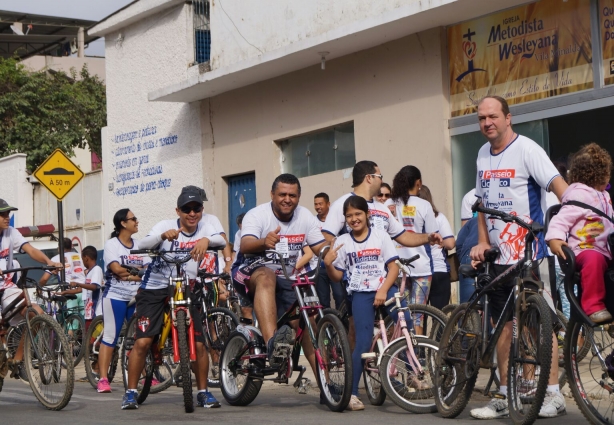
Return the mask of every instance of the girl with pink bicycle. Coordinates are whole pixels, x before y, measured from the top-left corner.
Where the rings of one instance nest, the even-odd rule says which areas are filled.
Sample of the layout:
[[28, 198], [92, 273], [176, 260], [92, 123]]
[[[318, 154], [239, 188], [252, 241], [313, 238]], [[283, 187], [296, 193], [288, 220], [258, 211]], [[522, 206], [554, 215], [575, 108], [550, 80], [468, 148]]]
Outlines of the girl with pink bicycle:
[[[334, 283], [341, 281], [346, 271], [349, 283], [348, 291], [355, 324], [356, 344], [352, 354], [353, 369], [352, 394], [347, 410], [364, 410], [364, 405], [358, 397], [358, 386], [364, 367], [364, 360], [360, 357], [370, 349], [373, 336], [375, 312], [376, 308], [381, 306], [399, 290], [394, 284], [400, 268], [394, 263], [398, 258], [394, 244], [387, 233], [369, 225], [368, 212], [368, 205], [365, 199], [359, 196], [351, 196], [344, 201], [343, 210], [346, 221], [351, 231], [338, 237], [330, 253], [326, 256], [324, 261], [328, 275]], [[396, 323], [397, 313], [391, 307], [385, 307]], [[410, 322], [410, 317], [406, 314], [406, 320]]]

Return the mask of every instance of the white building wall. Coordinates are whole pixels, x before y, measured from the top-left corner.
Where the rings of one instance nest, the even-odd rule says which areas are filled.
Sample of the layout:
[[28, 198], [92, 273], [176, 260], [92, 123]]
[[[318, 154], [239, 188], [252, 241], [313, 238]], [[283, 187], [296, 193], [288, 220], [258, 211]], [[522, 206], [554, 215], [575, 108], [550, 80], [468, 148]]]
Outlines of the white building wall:
[[29, 226], [33, 224], [33, 194], [31, 185], [27, 180], [28, 175], [26, 169], [26, 154], [14, 154], [0, 159], [0, 176], [2, 176], [2, 186], [0, 190], [0, 198], [5, 200], [12, 206], [18, 208], [18, 211], [12, 212], [15, 218], [15, 227]]
[[107, 233], [111, 231], [113, 214], [119, 209], [129, 207], [140, 220], [140, 233], [137, 238], [143, 237], [156, 222], [176, 216], [175, 205], [182, 186], [189, 185], [203, 186], [203, 177], [199, 104], [185, 104], [149, 102], [147, 95], [150, 91], [186, 77], [188, 66], [194, 59], [192, 24], [192, 8], [190, 4], [181, 3], [105, 36], [108, 126], [103, 134], [103, 158], [104, 180], [102, 184], [109, 203], [103, 206], [106, 215]]

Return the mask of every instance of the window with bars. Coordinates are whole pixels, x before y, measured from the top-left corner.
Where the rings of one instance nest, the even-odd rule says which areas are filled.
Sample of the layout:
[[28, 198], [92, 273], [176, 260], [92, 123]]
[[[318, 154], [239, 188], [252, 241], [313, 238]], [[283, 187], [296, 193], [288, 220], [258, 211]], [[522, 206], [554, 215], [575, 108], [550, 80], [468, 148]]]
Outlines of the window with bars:
[[193, 0], [194, 16], [194, 35], [195, 57], [195, 64], [210, 62], [211, 48], [210, 13], [210, 4], [209, 0]]
[[354, 123], [350, 122], [304, 135], [289, 138], [278, 142], [281, 150], [283, 172], [290, 173], [298, 177], [304, 177], [328, 172], [353, 167], [356, 161], [354, 135]]

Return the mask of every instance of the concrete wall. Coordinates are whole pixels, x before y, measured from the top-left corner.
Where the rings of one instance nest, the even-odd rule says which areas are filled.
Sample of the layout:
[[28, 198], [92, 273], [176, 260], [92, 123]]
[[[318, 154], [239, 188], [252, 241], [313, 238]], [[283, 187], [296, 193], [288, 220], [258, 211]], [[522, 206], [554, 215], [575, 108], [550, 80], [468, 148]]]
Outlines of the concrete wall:
[[26, 154], [14, 154], [0, 159], [0, 176], [2, 176], [2, 187], [0, 191], [0, 198], [4, 200], [19, 210], [11, 213], [15, 218], [15, 227], [28, 226], [34, 224], [33, 219], [33, 194], [31, 185], [27, 180], [28, 175], [26, 169]]
[[[444, 40], [442, 29], [436, 28], [328, 62], [324, 71], [316, 66], [230, 92], [202, 101], [203, 164], [206, 190], [212, 194], [208, 207], [227, 225], [227, 186], [223, 177], [255, 170], [258, 204], [268, 201], [271, 182], [281, 172], [280, 151], [273, 141], [354, 120], [356, 160], [370, 159], [379, 164], [386, 182], [392, 183], [393, 176], [404, 165], [412, 164], [421, 169], [424, 183], [430, 187], [438, 208], [452, 218], [451, 154], [447, 122], [447, 84], [445, 80], [442, 52]], [[334, 199], [351, 190], [351, 174], [342, 170], [300, 179], [303, 189], [301, 204], [313, 210], [313, 195], [324, 190]]]
[[66, 57], [44, 56], [33, 56], [22, 61], [21, 63], [31, 70], [36, 71], [44, 69], [51, 69], [57, 71], [63, 71], [69, 75], [71, 72], [71, 68], [74, 68], [78, 76], [85, 63], [87, 64], [89, 73], [92, 75], [96, 75], [104, 81], [106, 79], [105, 74], [105, 58], [87, 57]]
[[148, 101], [147, 93], [185, 76], [188, 64], [193, 58], [192, 5], [183, 3], [141, 20], [105, 36], [108, 126], [103, 134], [104, 203], [105, 218], [108, 232], [112, 229], [112, 215], [120, 208], [130, 208], [140, 220], [140, 233], [137, 237], [143, 237], [156, 222], [175, 216], [176, 200], [182, 186], [191, 184], [202, 186], [203, 182], [202, 154], [201, 150], [200, 105], [196, 104], [156, 103]]

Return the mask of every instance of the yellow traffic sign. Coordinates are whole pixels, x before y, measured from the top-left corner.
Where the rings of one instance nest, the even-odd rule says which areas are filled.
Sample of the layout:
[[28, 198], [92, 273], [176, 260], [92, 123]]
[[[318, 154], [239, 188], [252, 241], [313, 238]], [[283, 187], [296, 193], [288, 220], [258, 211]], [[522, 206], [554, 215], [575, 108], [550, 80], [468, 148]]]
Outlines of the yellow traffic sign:
[[66, 196], [79, 181], [83, 178], [84, 174], [68, 157], [62, 150], [56, 149], [38, 168], [34, 173], [37, 180], [45, 187], [60, 201]]

